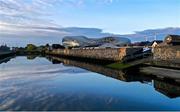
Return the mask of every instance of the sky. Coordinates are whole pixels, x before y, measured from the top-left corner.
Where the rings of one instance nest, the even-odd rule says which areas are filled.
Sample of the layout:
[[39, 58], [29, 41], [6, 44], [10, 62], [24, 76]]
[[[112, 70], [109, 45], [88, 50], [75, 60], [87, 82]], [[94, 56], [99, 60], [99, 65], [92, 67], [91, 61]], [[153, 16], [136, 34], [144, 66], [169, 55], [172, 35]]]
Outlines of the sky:
[[113, 35], [130, 35], [135, 34], [138, 32], [150, 29], [160, 29], [167, 28], [171, 28], [172, 31], [179, 31], [180, 25], [180, 0], [0, 0], [0, 37], [1, 41], [0, 44], [5, 43], [13, 44], [15, 45], [32, 42], [38, 44], [50, 42], [51, 43], [56, 42], [60, 42], [63, 37], [69, 35], [84, 35], [92, 38]]
[[[75, 7], [71, 7], [63, 6], [59, 9], [59, 14], [56, 15], [54, 20], [59, 24], [63, 26], [71, 26], [90, 27], [94, 27], [101, 28], [108, 32], [111, 32], [121, 34], [125, 34], [132, 33], [135, 31], [142, 30], [150, 28], [157, 28], [172, 27], [176, 27], [180, 26], [180, 0], [84, 0], [84, 4], [82, 3]], [[104, 3], [100, 3], [103, 2], [104, 1]], [[57, 8], [54, 9], [57, 10]]]

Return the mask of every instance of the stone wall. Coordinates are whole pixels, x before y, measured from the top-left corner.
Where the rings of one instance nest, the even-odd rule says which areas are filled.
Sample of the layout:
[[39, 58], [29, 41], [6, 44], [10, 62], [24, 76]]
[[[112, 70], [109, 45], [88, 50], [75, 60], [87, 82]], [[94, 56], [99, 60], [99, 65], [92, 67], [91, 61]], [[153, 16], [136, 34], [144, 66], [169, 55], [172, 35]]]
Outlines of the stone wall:
[[159, 60], [165, 61], [169, 61], [175, 63], [180, 63], [180, 46], [158, 46], [160, 47], [155, 47], [154, 50], [153, 56], [154, 60], [161, 61]]
[[142, 48], [130, 48], [124, 47], [122, 48], [115, 48], [99, 49], [64, 49], [66, 50], [60, 49], [53, 50], [49, 53], [51, 54], [60, 55], [76, 57], [82, 58], [86, 58], [102, 60], [115, 61], [119, 61], [128, 60], [127, 56], [128, 57], [134, 57], [132, 56], [142, 52]]

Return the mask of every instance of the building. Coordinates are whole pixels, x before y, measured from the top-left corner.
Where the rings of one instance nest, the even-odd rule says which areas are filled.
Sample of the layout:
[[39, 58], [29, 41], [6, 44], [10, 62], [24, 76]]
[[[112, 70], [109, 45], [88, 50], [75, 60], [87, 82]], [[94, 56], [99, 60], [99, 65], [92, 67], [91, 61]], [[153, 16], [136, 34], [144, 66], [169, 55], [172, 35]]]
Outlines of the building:
[[5, 52], [10, 51], [10, 47], [7, 46], [7, 45], [4, 45], [0, 46], [0, 52]]
[[115, 45], [110, 43], [106, 43], [98, 47], [101, 48], [117, 48], [119, 47]]
[[81, 48], [88, 46], [96, 46], [96, 47], [105, 45], [110, 44], [111, 44], [111, 47], [114, 46], [118, 47], [126, 45], [131, 43], [131, 42], [128, 38], [120, 37], [111, 37], [95, 38], [88, 38], [84, 36], [67, 36], [65, 37], [64, 37], [62, 41], [63, 45], [64, 46], [69, 48], [70, 47], [83, 47]]
[[157, 46], [162, 43], [164, 42], [161, 40], [155, 40], [151, 42], [148, 44], [148, 46], [153, 48]]
[[152, 42], [147, 41], [144, 41], [140, 42], [136, 42], [130, 45], [133, 46], [150, 46], [148, 45]]
[[65, 47], [59, 44], [52, 44], [52, 49], [64, 49]]

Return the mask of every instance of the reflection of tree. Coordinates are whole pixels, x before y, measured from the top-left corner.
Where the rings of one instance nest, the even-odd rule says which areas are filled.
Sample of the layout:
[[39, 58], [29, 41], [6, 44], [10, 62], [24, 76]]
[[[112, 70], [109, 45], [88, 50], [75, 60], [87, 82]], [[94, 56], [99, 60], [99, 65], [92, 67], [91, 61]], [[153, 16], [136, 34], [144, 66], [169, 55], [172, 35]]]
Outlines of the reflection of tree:
[[36, 55], [27, 55], [27, 59], [29, 60], [33, 60], [38, 56]]
[[0, 60], [0, 64], [3, 63], [7, 63], [8, 62], [13, 58], [15, 57], [7, 57], [9, 58], [2, 59]]

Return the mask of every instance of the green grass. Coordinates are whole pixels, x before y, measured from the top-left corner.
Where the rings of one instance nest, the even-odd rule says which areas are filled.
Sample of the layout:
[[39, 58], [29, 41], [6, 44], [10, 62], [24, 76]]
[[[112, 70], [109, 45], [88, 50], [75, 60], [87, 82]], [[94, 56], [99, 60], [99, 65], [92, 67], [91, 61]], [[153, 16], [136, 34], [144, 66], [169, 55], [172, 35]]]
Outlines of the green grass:
[[115, 69], [125, 69], [131, 67], [131, 65], [118, 62], [116, 63], [114, 63], [107, 65], [107, 67]]

